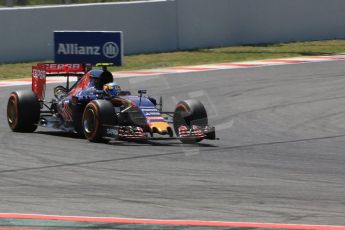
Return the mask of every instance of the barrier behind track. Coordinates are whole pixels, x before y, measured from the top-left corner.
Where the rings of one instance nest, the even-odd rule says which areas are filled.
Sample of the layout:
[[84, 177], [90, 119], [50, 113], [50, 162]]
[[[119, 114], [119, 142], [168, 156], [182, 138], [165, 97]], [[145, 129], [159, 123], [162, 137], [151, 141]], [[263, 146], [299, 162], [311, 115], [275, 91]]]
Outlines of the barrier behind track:
[[53, 30], [86, 30], [123, 31], [125, 54], [169, 51], [207, 47], [214, 47], [238, 44], [284, 42], [289, 41], [345, 38], [345, 0], [166, 0], [156, 0], [158, 1], [70, 5], [31, 7], [0, 8], [0, 63], [11, 62], [41, 60], [53, 60]]

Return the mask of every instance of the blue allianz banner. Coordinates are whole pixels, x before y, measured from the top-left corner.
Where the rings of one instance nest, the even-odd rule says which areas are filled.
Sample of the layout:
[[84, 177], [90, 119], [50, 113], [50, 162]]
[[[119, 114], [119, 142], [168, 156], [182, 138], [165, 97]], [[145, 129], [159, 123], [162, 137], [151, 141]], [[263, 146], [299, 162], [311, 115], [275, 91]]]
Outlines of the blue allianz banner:
[[54, 58], [56, 63], [88, 63], [92, 64], [101, 63], [112, 63], [116, 65], [122, 65], [123, 54], [122, 33], [121, 31], [54, 31]]

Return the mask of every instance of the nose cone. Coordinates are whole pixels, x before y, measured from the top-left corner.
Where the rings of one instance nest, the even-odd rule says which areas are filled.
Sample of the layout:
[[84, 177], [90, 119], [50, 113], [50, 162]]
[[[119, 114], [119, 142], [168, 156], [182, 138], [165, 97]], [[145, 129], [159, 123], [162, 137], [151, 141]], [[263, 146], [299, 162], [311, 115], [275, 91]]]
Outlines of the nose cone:
[[166, 122], [152, 122], [154, 123], [150, 123], [150, 127], [152, 132], [155, 133], [161, 134], [164, 135], [169, 133], [169, 131], [168, 131], [170, 128], [169, 124]]

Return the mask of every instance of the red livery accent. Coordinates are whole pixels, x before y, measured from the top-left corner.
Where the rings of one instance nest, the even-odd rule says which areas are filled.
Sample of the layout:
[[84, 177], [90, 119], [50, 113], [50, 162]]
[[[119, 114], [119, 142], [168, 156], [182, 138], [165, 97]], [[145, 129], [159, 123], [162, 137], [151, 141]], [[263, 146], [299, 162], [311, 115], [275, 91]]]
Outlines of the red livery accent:
[[68, 95], [71, 96], [75, 96], [76, 94], [82, 90], [86, 89], [89, 86], [91, 79], [90, 73], [88, 73], [84, 75], [80, 80], [77, 86], [70, 91]]
[[54, 75], [73, 74], [84, 74], [85, 72], [85, 65], [81, 64], [65, 64], [47, 63], [41, 63], [36, 65], [38, 66], [38, 67], [46, 70], [47, 75]]
[[53, 76], [81, 76], [85, 74], [86, 73], [84, 72], [88, 70], [88, 66], [90, 68], [92, 67], [87, 65], [81, 64], [66, 64], [46, 63], [40, 63], [35, 66], [32, 66], [32, 90], [36, 95], [39, 100], [44, 100], [45, 96], [46, 81], [46, 77]]
[[58, 108], [59, 113], [61, 114], [65, 121], [69, 122], [73, 121], [72, 116], [72, 111], [68, 104], [70, 102], [68, 101], [64, 101], [63, 104], [63, 106], [59, 107]]
[[39, 100], [43, 100], [45, 95], [46, 81], [46, 72], [44, 68], [36, 67], [32, 67], [32, 90], [36, 95]]

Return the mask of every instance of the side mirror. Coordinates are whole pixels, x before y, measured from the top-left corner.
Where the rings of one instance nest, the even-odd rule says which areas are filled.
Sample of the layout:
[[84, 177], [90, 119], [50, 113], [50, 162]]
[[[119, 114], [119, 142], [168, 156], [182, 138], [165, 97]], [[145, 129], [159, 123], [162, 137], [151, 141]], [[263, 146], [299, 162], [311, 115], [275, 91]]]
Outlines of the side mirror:
[[141, 94], [146, 94], [147, 92], [147, 90], [138, 90], [138, 94], [143, 95]]

